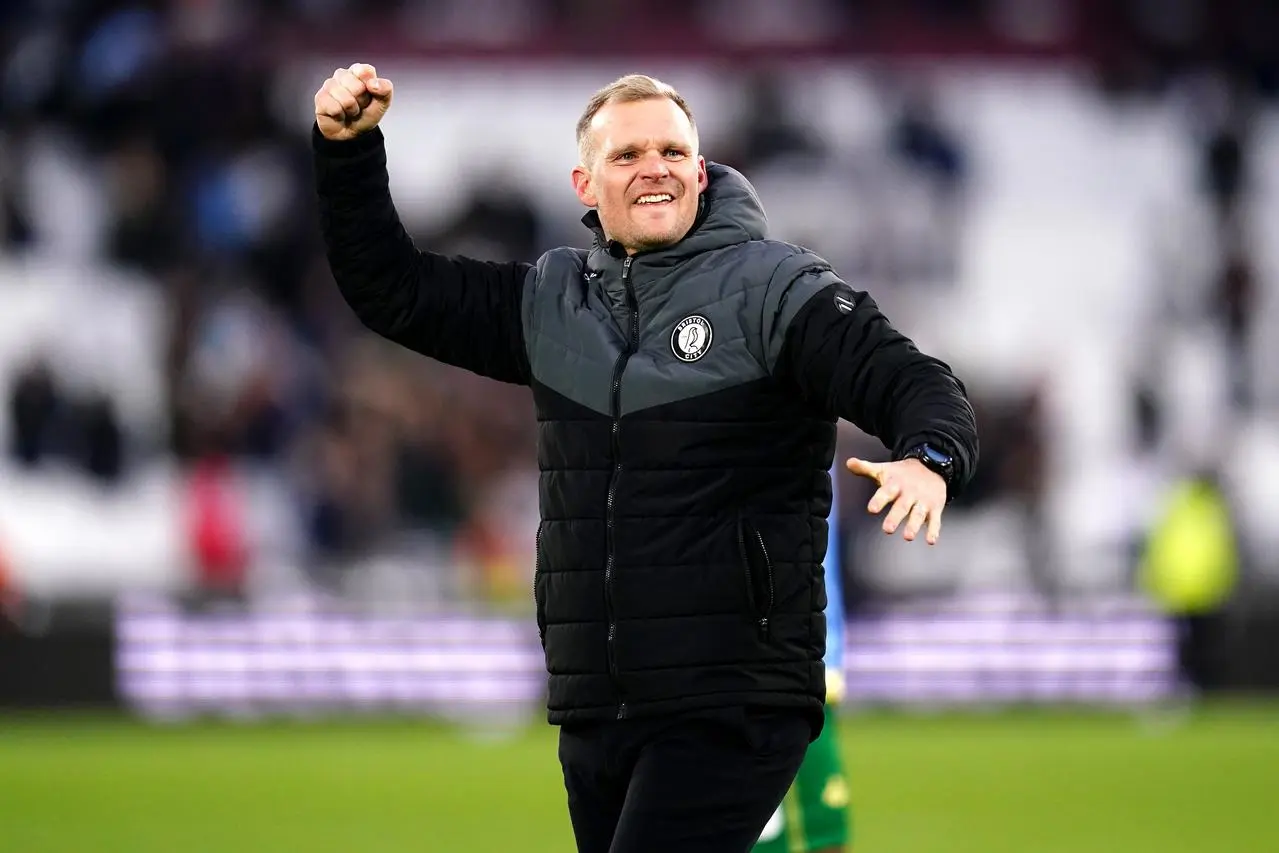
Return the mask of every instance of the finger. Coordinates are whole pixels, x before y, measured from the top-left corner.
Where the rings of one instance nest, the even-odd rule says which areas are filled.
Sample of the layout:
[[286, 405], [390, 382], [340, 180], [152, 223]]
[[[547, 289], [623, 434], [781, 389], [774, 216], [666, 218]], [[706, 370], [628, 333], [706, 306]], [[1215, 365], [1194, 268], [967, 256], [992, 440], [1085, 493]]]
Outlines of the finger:
[[942, 508], [937, 508], [930, 513], [927, 534], [927, 541], [929, 545], [935, 545], [940, 537]]
[[868, 513], [877, 514], [883, 510], [888, 504], [897, 499], [900, 493], [900, 486], [892, 481], [880, 487], [875, 493], [867, 506]]
[[846, 467], [849, 471], [857, 475], [869, 478], [879, 482], [882, 475], [883, 466], [877, 463], [868, 462], [858, 458], [854, 457], [847, 460]]
[[347, 69], [340, 69], [334, 76], [335, 83], [350, 92], [353, 98], [357, 98], [361, 95], [367, 92], [367, 87], [366, 82]]
[[348, 118], [356, 118], [361, 113], [361, 108], [354, 93], [339, 83], [335, 82], [330, 84], [327, 90], [327, 95], [340, 105], [342, 111], [339, 115]]
[[914, 496], [904, 495], [897, 499], [885, 520], [883, 524], [883, 529], [886, 534], [894, 534], [916, 502]]
[[315, 107], [317, 115], [327, 117], [340, 122], [346, 120], [346, 111], [340, 102], [331, 95], [326, 83], [326, 88], [320, 90], [315, 97]]
[[921, 501], [915, 503], [909, 514], [903, 536], [906, 541], [913, 541], [928, 520], [929, 516], [928, 507]]
[[366, 65], [357, 65], [341, 72], [340, 81], [343, 86], [352, 92], [361, 108], [366, 108], [375, 100], [388, 101], [390, 97], [390, 81], [377, 78], [375, 72], [371, 72], [372, 66]]
[[376, 78], [368, 82], [367, 86], [369, 91], [376, 100], [385, 102], [390, 100], [393, 92], [393, 87], [391, 81], [385, 78]]
[[363, 84], [356, 79], [347, 69], [340, 68], [335, 70], [332, 76], [325, 86], [327, 93], [336, 101], [342, 105], [343, 111], [340, 117], [342, 120], [357, 117], [363, 106], [360, 102], [359, 95], [364, 92]]
[[355, 63], [349, 67], [348, 71], [356, 77], [363, 84], [363, 88], [374, 98], [384, 101], [390, 99], [392, 88], [391, 80], [378, 77], [376, 69], [373, 65], [365, 63]]

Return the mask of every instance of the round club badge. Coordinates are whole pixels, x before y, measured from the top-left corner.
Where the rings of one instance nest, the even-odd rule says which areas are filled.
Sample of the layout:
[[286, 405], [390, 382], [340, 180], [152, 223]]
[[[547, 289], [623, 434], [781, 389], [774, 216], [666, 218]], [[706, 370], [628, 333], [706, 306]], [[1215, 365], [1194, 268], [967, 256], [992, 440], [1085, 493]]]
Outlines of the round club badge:
[[712, 327], [706, 319], [699, 315], [693, 315], [682, 320], [674, 329], [671, 340], [672, 350], [677, 357], [686, 362], [693, 362], [705, 355], [712, 342]]

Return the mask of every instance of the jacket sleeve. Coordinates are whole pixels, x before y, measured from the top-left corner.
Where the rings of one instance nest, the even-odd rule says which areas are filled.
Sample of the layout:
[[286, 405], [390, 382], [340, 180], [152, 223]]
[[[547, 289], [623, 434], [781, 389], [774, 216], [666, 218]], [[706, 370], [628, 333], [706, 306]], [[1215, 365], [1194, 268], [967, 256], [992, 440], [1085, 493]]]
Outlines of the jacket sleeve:
[[970, 479], [978, 461], [979, 446], [975, 417], [964, 387], [945, 362], [921, 353], [910, 339], [894, 328], [868, 294], [854, 291], [821, 259], [806, 253], [782, 263], [775, 272], [766, 303], [765, 336], [775, 357], [772, 367], [773, 376], [794, 388], [805, 401], [832, 415], [843, 418], [880, 440], [896, 459], [925, 441], [952, 455], [956, 464], [949, 493], [956, 496]]
[[417, 250], [403, 227], [390, 195], [384, 138], [379, 128], [350, 141], [328, 141], [312, 126], [312, 143], [321, 228], [330, 268], [342, 296], [365, 326], [390, 340], [435, 359], [501, 381], [527, 385], [530, 373], [521, 314], [522, 293], [533, 266], [528, 264], [487, 262]]

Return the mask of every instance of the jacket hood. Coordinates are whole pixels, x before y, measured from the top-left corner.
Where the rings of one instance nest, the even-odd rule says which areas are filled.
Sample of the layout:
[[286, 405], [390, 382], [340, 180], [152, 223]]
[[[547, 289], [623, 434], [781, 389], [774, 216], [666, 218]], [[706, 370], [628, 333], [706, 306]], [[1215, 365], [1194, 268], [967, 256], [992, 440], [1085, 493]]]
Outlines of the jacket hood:
[[[646, 265], [672, 266], [695, 255], [745, 242], [767, 238], [767, 218], [755, 189], [739, 171], [722, 164], [707, 162], [708, 186], [699, 199], [699, 212], [692, 228], [684, 238], [674, 245], [642, 254]], [[581, 220], [595, 234], [595, 248], [604, 250], [615, 259], [625, 257], [625, 250], [617, 243], [606, 239], [596, 210], [592, 209]]]

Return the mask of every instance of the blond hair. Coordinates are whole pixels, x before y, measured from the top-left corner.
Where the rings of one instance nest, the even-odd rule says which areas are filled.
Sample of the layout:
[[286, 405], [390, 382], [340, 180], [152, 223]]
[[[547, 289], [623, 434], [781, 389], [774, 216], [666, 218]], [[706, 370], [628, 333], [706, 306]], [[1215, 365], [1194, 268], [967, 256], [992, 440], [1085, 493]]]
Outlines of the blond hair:
[[662, 98], [667, 98], [676, 104], [686, 115], [695, 136], [697, 132], [696, 123], [691, 109], [683, 97], [671, 86], [651, 76], [640, 74], [629, 74], [619, 78], [596, 92], [591, 98], [576, 125], [576, 138], [582, 163], [587, 165], [594, 155], [589, 135], [590, 126], [594, 118], [602, 108], [611, 103], [627, 103]]

